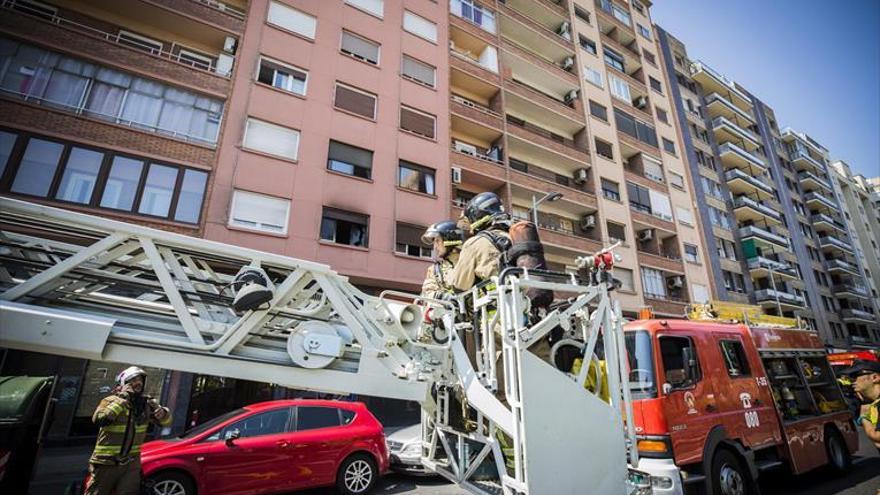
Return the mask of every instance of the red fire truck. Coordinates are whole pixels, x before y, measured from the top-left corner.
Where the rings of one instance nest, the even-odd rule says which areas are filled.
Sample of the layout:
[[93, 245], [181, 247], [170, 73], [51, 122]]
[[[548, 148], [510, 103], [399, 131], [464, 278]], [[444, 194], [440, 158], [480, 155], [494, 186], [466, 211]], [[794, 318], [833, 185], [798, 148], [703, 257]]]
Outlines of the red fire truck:
[[641, 459], [639, 468], [654, 476], [654, 493], [660, 495], [680, 494], [704, 487], [706, 493], [727, 495], [756, 493], [756, 481], [760, 471], [785, 464], [796, 475], [829, 464], [836, 470], [844, 471], [851, 465], [851, 455], [858, 449], [858, 436], [821, 342], [815, 332], [799, 329], [758, 327], [709, 321], [671, 320], [643, 320], [629, 323], [625, 328], [631, 371], [629, 379], [634, 401], [634, 415]]

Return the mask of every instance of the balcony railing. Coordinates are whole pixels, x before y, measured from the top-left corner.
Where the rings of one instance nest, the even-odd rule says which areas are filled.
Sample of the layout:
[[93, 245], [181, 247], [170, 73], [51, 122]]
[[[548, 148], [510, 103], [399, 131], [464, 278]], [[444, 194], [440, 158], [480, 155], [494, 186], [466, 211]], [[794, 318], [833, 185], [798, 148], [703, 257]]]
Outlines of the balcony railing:
[[805, 299], [801, 296], [780, 290], [766, 289], [755, 291], [755, 297], [758, 302], [775, 301], [789, 305], [800, 306], [805, 306]]
[[727, 78], [704, 63], [700, 61], [693, 61], [690, 66], [690, 72], [692, 76], [696, 75], [699, 72], [704, 72], [717, 80], [718, 83], [726, 87], [728, 91], [738, 96], [747, 102], [751, 100], [737, 88], [734, 81]]
[[471, 156], [478, 159], [500, 165], [503, 165], [503, 157], [500, 149], [496, 147], [489, 150], [473, 145], [459, 141], [453, 140], [452, 146], [452, 150], [464, 154]]
[[731, 102], [724, 96], [716, 92], [714, 92], [706, 97], [707, 105], [710, 105], [716, 102], [720, 103], [726, 108], [748, 121], [754, 122], [754, 117], [741, 109]]
[[761, 239], [787, 248], [790, 246], [788, 239], [756, 225], [749, 225], [751, 226], [746, 226], [739, 229], [739, 234], [741, 238], [757, 237]]
[[745, 150], [733, 143], [728, 142], [719, 146], [719, 154], [723, 155], [726, 153], [732, 153], [744, 159], [754, 166], [764, 169], [766, 165], [764, 160]]
[[844, 270], [852, 274], [858, 274], [859, 272], [858, 267], [844, 260], [838, 259], [829, 259], [824, 262], [825, 269], [829, 271], [837, 269]]
[[835, 237], [831, 236], [824, 236], [819, 239], [820, 245], [824, 247], [825, 246], [829, 245], [852, 253], [853, 251], [852, 245]]
[[524, 174], [587, 193], [593, 193], [592, 185], [589, 180], [581, 182], [576, 182], [575, 179], [567, 175], [560, 174], [555, 172], [521, 160], [510, 157], [509, 161], [511, 168]]
[[[558, 215], [541, 212], [539, 210], [538, 215], [538, 226], [544, 229], [572, 236], [595, 241], [601, 241], [588, 232], [580, 227], [578, 220]], [[532, 221], [528, 214], [513, 212], [512, 217], [519, 220]], [[595, 228], [591, 230], [598, 232]]]
[[789, 158], [792, 162], [797, 162], [802, 160], [807, 162], [819, 170], [823, 170], [824, 168], [823, 164], [818, 161], [811, 156], [810, 156], [808, 152], [804, 150], [797, 149], [790, 151]]
[[[89, 36], [94, 37], [113, 44], [140, 51], [144, 53], [226, 78], [231, 77], [232, 67], [232, 57], [226, 55], [215, 58], [206, 59], [189, 57], [181, 51], [177, 53], [128, 37], [123, 38], [119, 32], [110, 33], [82, 23], [74, 21], [56, 14], [51, 14], [45, 10], [36, 8], [33, 4], [11, 0], [0, 2], [0, 11], [5, 10], [13, 11]], [[222, 59], [230, 61], [227, 63], [220, 63]]]
[[631, 15], [627, 11], [610, 0], [598, 0], [596, 3], [600, 9], [611, 15], [616, 19], [627, 26], [632, 27]]
[[810, 217], [812, 222], [814, 225], [822, 222], [827, 223], [842, 231], [846, 230], [845, 226], [841, 223], [834, 219], [828, 215], [823, 213], [818, 213], [820, 214], [815, 214]]
[[858, 284], [846, 283], [841, 284], [837, 284], [832, 287], [832, 292], [836, 294], [843, 294], [847, 293], [866, 298], [869, 296], [868, 290], [865, 286]]
[[573, 140], [557, 134], [538, 126], [509, 115], [507, 115], [506, 119], [509, 124], [528, 130], [528, 131], [550, 140], [561, 144], [572, 149], [585, 153], [589, 151], [584, 147], [579, 145]]
[[245, 20], [246, 16], [246, 12], [238, 8], [215, 0], [191, 0], [210, 7], [227, 14], [240, 20]]
[[798, 181], [812, 180], [818, 183], [828, 190], [833, 190], [831, 185], [824, 179], [808, 171], [802, 171], [797, 174]]
[[460, 0], [450, 0], [450, 12], [454, 15], [471, 23], [489, 33], [496, 33], [495, 13], [485, 8], [476, 3], [467, 3]]
[[[481, 61], [477, 58], [475, 58], [468, 52], [461, 51], [451, 46], [450, 49], [450, 53], [454, 56], [464, 60], [481, 68], [496, 74], [498, 73], [498, 69], [497, 58], [490, 58], [485, 61]], [[490, 59], [493, 63], [490, 63]]]
[[742, 139], [747, 140], [758, 146], [759, 144], [757, 137], [749, 130], [745, 129], [723, 116], [719, 116], [711, 120], [711, 125], [714, 131], [715, 130], [720, 127], [726, 127], [734, 132], [734, 134], [739, 135]]
[[865, 321], [877, 321], [877, 316], [870, 312], [859, 309], [849, 308], [851, 309], [844, 309], [841, 311], [841, 315], [844, 320], [855, 319]]
[[795, 268], [786, 263], [759, 256], [754, 258], [749, 258], [748, 263], [748, 269], [753, 270], [763, 268], [779, 273], [795, 277], [799, 276]]
[[814, 191], [805, 194], [804, 197], [805, 202], [817, 201], [829, 208], [833, 210], [837, 209], [839, 207], [835, 202], [821, 194]]
[[747, 196], [737, 196], [734, 200], [734, 208], [749, 207], [767, 216], [781, 221], [782, 217], [781, 213], [760, 202], [753, 199]]
[[772, 187], [762, 180], [739, 169], [735, 168], [725, 172], [725, 179], [729, 182], [735, 179], [740, 179], [757, 188], [767, 193], [772, 195], [774, 191]]

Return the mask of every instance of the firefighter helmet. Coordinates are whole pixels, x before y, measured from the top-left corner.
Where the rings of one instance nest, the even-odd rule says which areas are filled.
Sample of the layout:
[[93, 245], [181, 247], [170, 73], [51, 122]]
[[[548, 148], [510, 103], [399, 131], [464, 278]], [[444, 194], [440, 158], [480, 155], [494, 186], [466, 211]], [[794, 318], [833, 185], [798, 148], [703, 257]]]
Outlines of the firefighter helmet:
[[505, 216], [505, 212], [503, 204], [498, 195], [492, 192], [482, 192], [471, 199], [465, 207], [462, 215], [467, 219], [470, 224], [472, 230], [476, 232], [483, 229], [496, 220]]
[[437, 237], [442, 239], [444, 246], [449, 247], [462, 245], [464, 238], [464, 231], [459, 227], [455, 221], [451, 220], [446, 220], [432, 224], [429, 226], [421, 237], [421, 241], [427, 245], [431, 245]]
[[127, 368], [121, 372], [117, 376], [117, 382], [119, 386], [124, 386], [124, 385], [138, 376], [142, 376], [146, 380], [147, 373], [142, 369], [136, 366], [132, 366]]

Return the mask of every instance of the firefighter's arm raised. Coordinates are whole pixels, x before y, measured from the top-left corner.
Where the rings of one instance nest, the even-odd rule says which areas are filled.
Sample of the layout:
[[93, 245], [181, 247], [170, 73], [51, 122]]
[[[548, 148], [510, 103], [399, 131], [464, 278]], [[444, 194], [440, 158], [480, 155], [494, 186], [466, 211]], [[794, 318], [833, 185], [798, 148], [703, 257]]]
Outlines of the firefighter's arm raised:
[[151, 421], [159, 426], [167, 426], [171, 424], [172, 420], [172, 416], [169, 408], [160, 405], [157, 400], [153, 398], [150, 398], [146, 401], [151, 412], [150, 415]]
[[109, 396], [101, 400], [92, 417], [93, 423], [99, 427], [103, 427], [112, 423], [116, 418], [126, 407], [125, 400], [116, 396]]

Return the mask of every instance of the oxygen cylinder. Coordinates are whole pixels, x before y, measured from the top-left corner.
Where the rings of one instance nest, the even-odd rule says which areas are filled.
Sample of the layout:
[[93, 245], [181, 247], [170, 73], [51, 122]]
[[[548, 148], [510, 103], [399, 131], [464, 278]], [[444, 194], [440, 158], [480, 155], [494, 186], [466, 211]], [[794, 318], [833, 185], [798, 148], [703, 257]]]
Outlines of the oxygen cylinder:
[[[542, 243], [539, 238], [538, 229], [534, 223], [526, 221], [520, 221], [512, 225], [509, 230], [509, 234], [511, 241], [511, 247], [508, 254], [508, 265], [529, 269], [546, 270], [546, 262]], [[526, 293], [531, 302], [532, 316], [537, 316], [547, 311], [554, 298], [553, 291], [545, 289], [529, 288]]]

